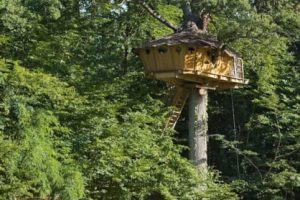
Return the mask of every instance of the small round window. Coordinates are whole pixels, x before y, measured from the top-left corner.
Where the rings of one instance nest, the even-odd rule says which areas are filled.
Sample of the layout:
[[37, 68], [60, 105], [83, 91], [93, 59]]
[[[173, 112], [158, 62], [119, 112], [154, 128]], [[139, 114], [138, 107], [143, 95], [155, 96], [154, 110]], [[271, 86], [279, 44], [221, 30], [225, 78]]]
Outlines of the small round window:
[[180, 48], [182, 47], [177, 47], [176, 50], [177, 53], [180, 54], [182, 49]]
[[195, 52], [195, 48], [193, 47], [189, 47], [188, 50], [190, 54], [191, 52], [191, 54]]
[[162, 55], [166, 53], [167, 49], [165, 48], [159, 48], [158, 51], [160, 55]]

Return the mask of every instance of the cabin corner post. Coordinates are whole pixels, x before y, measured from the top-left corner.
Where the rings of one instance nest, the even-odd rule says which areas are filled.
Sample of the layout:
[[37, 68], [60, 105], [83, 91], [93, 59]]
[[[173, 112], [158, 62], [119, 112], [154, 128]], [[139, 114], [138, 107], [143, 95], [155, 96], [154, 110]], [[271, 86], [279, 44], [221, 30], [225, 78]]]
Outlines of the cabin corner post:
[[205, 175], [207, 171], [207, 146], [208, 138], [207, 134], [208, 126], [207, 121], [208, 117], [207, 112], [207, 105], [208, 101], [206, 89], [199, 89], [201, 90], [195, 88], [191, 93], [189, 100], [189, 131], [188, 129], [189, 135], [188, 139], [190, 151], [189, 156], [190, 159], [195, 165], [199, 174]]

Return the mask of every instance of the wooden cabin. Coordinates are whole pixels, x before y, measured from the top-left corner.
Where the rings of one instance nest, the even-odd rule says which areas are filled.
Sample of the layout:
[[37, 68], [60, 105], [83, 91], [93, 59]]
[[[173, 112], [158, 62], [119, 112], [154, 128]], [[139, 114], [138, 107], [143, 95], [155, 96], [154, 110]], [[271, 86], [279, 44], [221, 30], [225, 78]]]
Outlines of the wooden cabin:
[[202, 87], [217, 89], [230, 88], [234, 88], [244, 84], [247, 82], [244, 78], [243, 61], [241, 57], [235, 52], [229, 48], [223, 45], [215, 39], [202, 34], [200, 34], [189, 32], [181, 32], [157, 40], [151, 41], [135, 49], [135, 51], [139, 56], [143, 63], [146, 75], [150, 78], [161, 80], [169, 83], [180, 84], [193, 84]]

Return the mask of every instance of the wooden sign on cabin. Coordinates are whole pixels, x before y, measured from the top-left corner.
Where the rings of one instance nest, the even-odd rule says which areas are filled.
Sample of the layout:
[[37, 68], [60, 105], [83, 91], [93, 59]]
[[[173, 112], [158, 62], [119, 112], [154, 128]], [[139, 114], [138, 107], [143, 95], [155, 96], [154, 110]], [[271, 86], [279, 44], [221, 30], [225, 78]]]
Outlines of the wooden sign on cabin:
[[241, 57], [233, 50], [223, 45], [215, 39], [211, 38], [206, 35], [193, 32], [180, 32], [167, 37], [149, 42], [135, 49], [143, 63], [145, 72], [148, 77], [179, 85], [190, 83], [201, 87], [217, 89], [235, 88], [248, 82], [244, 79], [243, 61]]

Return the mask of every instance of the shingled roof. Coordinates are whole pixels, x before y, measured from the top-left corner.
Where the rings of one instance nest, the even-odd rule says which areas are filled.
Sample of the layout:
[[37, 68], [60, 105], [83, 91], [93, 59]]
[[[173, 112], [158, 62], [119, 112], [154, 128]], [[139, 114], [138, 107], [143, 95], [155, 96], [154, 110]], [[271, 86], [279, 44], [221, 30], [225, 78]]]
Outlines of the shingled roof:
[[229, 55], [231, 56], [235, 56], [240, 57], [238, 53], [226, 46], [222, 43], [217, 40], [216, 38], [206, 34], [203, 34], [195, 32], [188, 32], [184, 31], [182, 32], [176, 33], [165, 37], [160, 39], [150, 41], [134, 49], [142, 49], [146, 48], [155, 47], [166, 45], [170, 46], [180, 44], [184, 44], [200, 46], [206, 46], [214, 48], [219, 48], [223, 46], [224, 51]]

